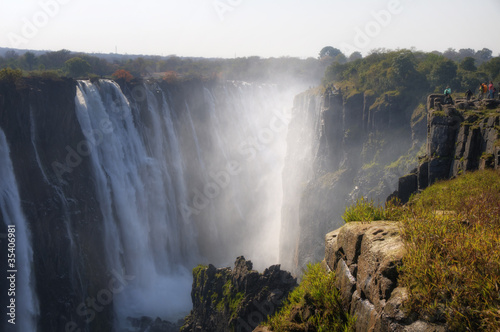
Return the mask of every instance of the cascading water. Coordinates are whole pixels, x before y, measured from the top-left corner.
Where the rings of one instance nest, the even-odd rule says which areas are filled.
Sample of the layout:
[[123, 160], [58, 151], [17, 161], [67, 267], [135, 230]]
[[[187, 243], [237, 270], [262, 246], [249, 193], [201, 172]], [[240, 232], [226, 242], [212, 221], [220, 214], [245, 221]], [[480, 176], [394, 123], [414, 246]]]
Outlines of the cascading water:
[[[73, 103], [64, 98], [57, 99], [61, 110], [52, 111], [50, 100], [41, 91], [36, 98], [32, 96], [24, 120], [19, 123], [20, 128], [29, 123], [27, 134], [17, 135], [10, 129], [10, 139], [17, 140], [17, 166], [29, 159], [30, 180], [20, 182], [28, 201], [23, 200], [23, 207], [29, 206], [28, 221], [24, 221], [19, 196], [8, 156], [8, 148], [4, 136], [2, 144], [2, 190], [8, 189], [8, 200], [2, 202], [3, 222], [17, 224], [20, 252], [24, 250], [23, 276], [19, 275], [19, 290], [23, 284], [23, 308], [23, 331], [36, 331], [37, 302], [31, 275], [35, 271], [39, 293], [42, 330], [69, 330], [94, 331], [113, 328], [118, 332], [131, 329], [127, 318], [156, 317], [173, 321], [186, 315], [191, 308], [192, 268], [197, 264], [231, 265], [237, 256], [244, 255], [258, 270], [278, 262], [279, 235], [282, 193], [282, 172], [286, 147], [286, 134], [293, 97], [298, 90], [279, 91], [276, 86], [231, 82], [212, 84], [197, 82], [174, 86], [161, 82], [148, 82], [123, 85], [123, 89], [111, 80], [99, 80], [98, 82], [78, 81]], [[37, 249], [32, 259], [30, 238], [27, 225], [36, 230], [33, 247]], [[32, 179], [36, 181], [39, 191], [28, 196]], [[62, 286], [59, 292], [44, 289], [46, 284]], [[57, 119], [51, 118], [53, 112], [58, 114]], [[55, 255], [45, 256], [46, 251]]]
[[10, 308], [14, 303], [14, 310], [7, 308], [7, 322], [4, 327], [3, 331], [36, 331], [37, 319], [39, 312], [32, 271], [33, 253], [31, 246], [31, 235], [22, 208], [13, 167], [11, 161], [9, 147], [3, 131], [0, 127], [0, 208], [3, 222], [8, 229], [7, 236], [1, 240], [1, 245], [5, 254], [2, 259], [9, 258], [7, 268], [8, 290], [2, 290], [2, 296], [8, 295]]
[[[90, 153], [97, 189], [97, 194], [105, 224], [104, 239], [109, 269], [128, 275], [131, 281], [124, 290], [115, 296], [114, 301], [118, 321], [122, 323], [127, 316], [138, 317], [143, 315], [160, 316], [172, 319], [181, 317], [190, 305], [190, 271], [186, 268], [196, 255], [197, 251], [189, 219], [184, 219], [175, 201], [184, 199], [186, 190], [183, 183], [182, 169], [179, 165], [179, 151], [168, 110], [157, 107], [151, 102], [154, 127], [147, 141], [143, 141], [135, 125], [130, 105], [116, 83], [104, 80], [97, 86], [85, 81], [79, 81], [76, 99], [77, 115], [83, 131], [89, 141], [94, 140], [95, 147]], [[166, 165], [166, 155], [177, 161], [172, 165]], [[106, 132], [101, 130], [106, 125]]]

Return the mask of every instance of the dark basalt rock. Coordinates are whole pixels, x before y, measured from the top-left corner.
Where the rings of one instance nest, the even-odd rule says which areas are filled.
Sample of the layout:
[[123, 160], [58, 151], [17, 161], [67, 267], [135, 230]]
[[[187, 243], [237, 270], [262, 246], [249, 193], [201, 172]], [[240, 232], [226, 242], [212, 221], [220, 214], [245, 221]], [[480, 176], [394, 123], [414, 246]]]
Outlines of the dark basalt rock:
[[398, 191], [393, 193], [389, 198], [398, 197], [403, 204], [407, 202], [411, 194], [424, 189], [438, 180], [451, 179], [465, 172], [489, 168], [496, 169], [500, 168], [500, 100], [466, 101], [458, 98], [453, 105], [439, 105], [440, 95], [429, 95], [428, 100], [428, 119], [426, 155], [421, 157], [417, 171], [400, 178]]
[[275, 313], [280, 307], [289, 294], [297, 285], [296, 279], [288, 272], [281, 270], [279, 265], [273, 265], [262, 273], [252, 270], [252, 263], [241, 256], [237, 258], [234, 269], [226, 268], [216, 268], [212, 265], [206, 266], [199, 266], [193, 270], [193, 286], [191, 294], [193, 305], [193, 309], [187, 317], [181, 331], [186, 332], [198, 332], [251, 331], [269, 316]]

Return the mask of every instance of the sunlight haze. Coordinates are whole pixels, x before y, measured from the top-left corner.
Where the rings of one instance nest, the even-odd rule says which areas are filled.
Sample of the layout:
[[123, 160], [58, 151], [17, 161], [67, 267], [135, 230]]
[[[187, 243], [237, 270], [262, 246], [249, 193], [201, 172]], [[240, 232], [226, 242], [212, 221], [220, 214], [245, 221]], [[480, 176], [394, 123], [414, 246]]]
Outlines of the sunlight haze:
[[256, 55], [264, 57], [294, 56], [303, 58], [316, 56], [321, 48], [328, 45], [341, 49], [347, 55], [357, 50], [365, 55], [375, 48], [397, 49], [414, 47], [419, 50], [442, 52], [449, 48], [492, 49], [494, 56], [500, 52], [500, 42], [489, 32], [496, 25], [500, 12], [500, 3], [496, 0], [488, 0], [477, 3], [463, 0], [455, 1], [405, 0], [349, 1], [316, 0], [312, 1], [210, 0], [157, 1], [153, 0], [136, 1], [56, 0], [1, 0], [0, 5], [0, 47], [41, 50], [53, 50], [66, 49], [83, 52], [140, 54], [230, 58]]

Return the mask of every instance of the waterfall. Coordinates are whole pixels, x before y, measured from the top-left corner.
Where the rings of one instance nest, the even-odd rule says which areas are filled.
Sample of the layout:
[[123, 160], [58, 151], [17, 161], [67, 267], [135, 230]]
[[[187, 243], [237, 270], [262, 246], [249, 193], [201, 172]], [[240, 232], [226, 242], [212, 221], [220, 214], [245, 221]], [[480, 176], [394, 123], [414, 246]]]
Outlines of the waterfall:
[[[129, 276], [130, 282], [123, 291], [113, 298], [118, 323], [122, 323], [127, 317], [160, 316], [169, 319], [179, 319], [190, 307], [191, 272], [187, 268], [197, 252], [190, 221], [179, 211], [177, 201], [184, 199], [186, 190], [183, 181], [180, 152], [169, 111], [165, 104], [157, 105], [155, 96], [144, 86], [150, 106], [153, 127], [147, 140], [143, 139], [135, 126], [131, 106], [116, 83], [102, 79], [97, 86], [85, 80], [78, 83], [76, 100], [77, 116], [84, 134], [93, 145], [90, 154], [97, 190], [97, 195], [104, 221], [104, 240], [109, 270]], [[167, 165], [167, 158], [176, 161]]]
[[[21, 207], [21, 203], [13, 167], [10, 157], [9, 147], [3, 130], [0, 127], [0, 210], [2, 214], [2, 219], [5, 225], [9, 230], [6, 237], [1, 239], [2, 248], [5, 248], [3, 259], [7, 259], [8, 255], [16, 260], [8, 262], [7, 276], [14, 276], [14, 279], [9, 279], [9, 291], [3, 290], [2, 296], [9, 295], [9, 301], [15, 300], [16, 308], [14, 317], [7, 315], [7, 319], [16, 324], [6, 323], [5, 331], [36, 331], [37, 319], [39, 312], [38, 305], [32, 272], [33, 257], [33, 253], [31, 245], [31, 234]], [[15, 238], [15, 242], [10, 242], [10, 238]], [[15, 243], [15, 247], [6, 244]], [[12, 312], [9, 308], [6, 313]], [[10, 237], [12, 233], [16, 237]], [[12, 287], [12, 281], [14, 281], [14, 287]], [[14, 288], [14, 292], [10, 291]], [[11, 318], [15, 318], [14, 322]]]
[[[150, 81], [129, 83], [122, 86], [111, 80], [83, 81], [59, 82], [28, 91], [29, 96], [18, 95], [2, 121], [5, 131], [1, 136], [1, 223], [16, 225], [18, 261], [19, 308], [21, 331], [36, 331], [36, 323], [42, 330], [77, 329], [88, 331], [111, 327], [118, 331], [131, 330], [128, 317], [136, 319], [145, 316], [173, 321], [185, 316], [191, 308], [192, 268], [199, 264], [232, 265], [236, 257], [243, 255], [254, 262], [255, 268], [260, 270], [277, 263], [281, 216], [283, 169], [290, 109], [296, 89], [279, 90], [275, 85], [222, 82], [218, 83], [190, 82], [177, 85]], [[10, 161], [7, 140], [17, 148]], [[17, 189], [12, 165], [22, 165], [15, 173], [20, 181]], [[35, 274], [38, 290], [39, 305], [35, 291]], [[0, 233], [0, 246], [5, 243]]]

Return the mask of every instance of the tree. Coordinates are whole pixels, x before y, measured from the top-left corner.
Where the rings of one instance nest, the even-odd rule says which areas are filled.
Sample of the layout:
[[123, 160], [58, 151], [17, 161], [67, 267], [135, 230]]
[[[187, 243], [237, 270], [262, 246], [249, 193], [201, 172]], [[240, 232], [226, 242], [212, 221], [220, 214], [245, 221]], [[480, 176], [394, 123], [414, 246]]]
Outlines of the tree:
[[392, 65], [396, 79], [398, 82], [398, 84], [406, 85], [415, 75], [417, 73], [416, 68], [416, 62], [413, 53], [409, 51], [405, 51], [400, 54], [394, 58]]
[[488, 75], [490, 81], [491, 80], [500, 81], [500, 57], [495, 57], [489, 61], [484, 63], [480, 66], [480, 70]]
[[459, 54], [462, 59], [465, 59], [467, 57], [474, 57], [475, 53], [476, 52], [472, 49], [468, 48], [466, 49], [461, 49], [459, 50]]
[[362, 54], [360, 52], [356, 51], [354, 52], [349, 56], [348, 61], [354, 61], [360, 59], [362, 59]]
[[127, 82], [129, 82], [134, 78], [132, 74], [126, 70], [120, 69], [111, 74], [114, 79], [122, 79], [126, 81]]
[[30, 71], [33, 70], [34, 67], [36, 63], [36, 56], [33, 52], [29, 52], [29, 51], [25, 53], [22, 58], [22, 62], [25, 64], [25, 68]]
[[452, 60], [456, 61], [458, 57], [458, 53], [453, 48], [449, 48], [443, 53], [443, 57], [444, 56], [449, 59]]
[[435, 64], [430, 74], [430, 78], [432, 83], [438, 90], [442, 90], [446, 85], [451, 85], [453, 80], [457, 77], [457, 66], [455, 62], [451, 60], [445, 59]]
[[336, 56], [343, 53], [338, 49], [331, 46], [327, 46], [323, 48], [322, 48], [319, 54], [319, 59], [320, 59], [326, 56], [330, 56], [330, 57], [334, 58], [338, 57]]
[[78, 57], [75, 57], [70, 59], [65, 62], [65, 66], [70, 76], [75, 78], [77, 77], [81, 77], [88, 74], [89, 73], [91, 68], [90, 64], [86, 61]]
[[14, 60], [18, 58], [20, 56], [13, 50], [7, 50], [5, 53], [5, 58], [9, 60], [14, 59]]
[[58, 69], [62, 68], [65, 64], [65, 62], [71, 58], [71, 52], [68, 50], [63, 49], [55, 52], [48, 52], [43, 55], [42, 54], [39, 58], [39, 63], [42, 63], [45, 67], [47, 69]]
[[459, 68], [466, 71], [476, 71], [477, 69], [477, 67], [475, 65], [475, 59], [469, 56], [465, 58], [464, 59], [459, 65]]
[[489, 61], [492, 57], [492, 51], [486, 48], [484, 48], [481, 50], [476, 52], [476, 56], [479, 61], [482, 62]]

